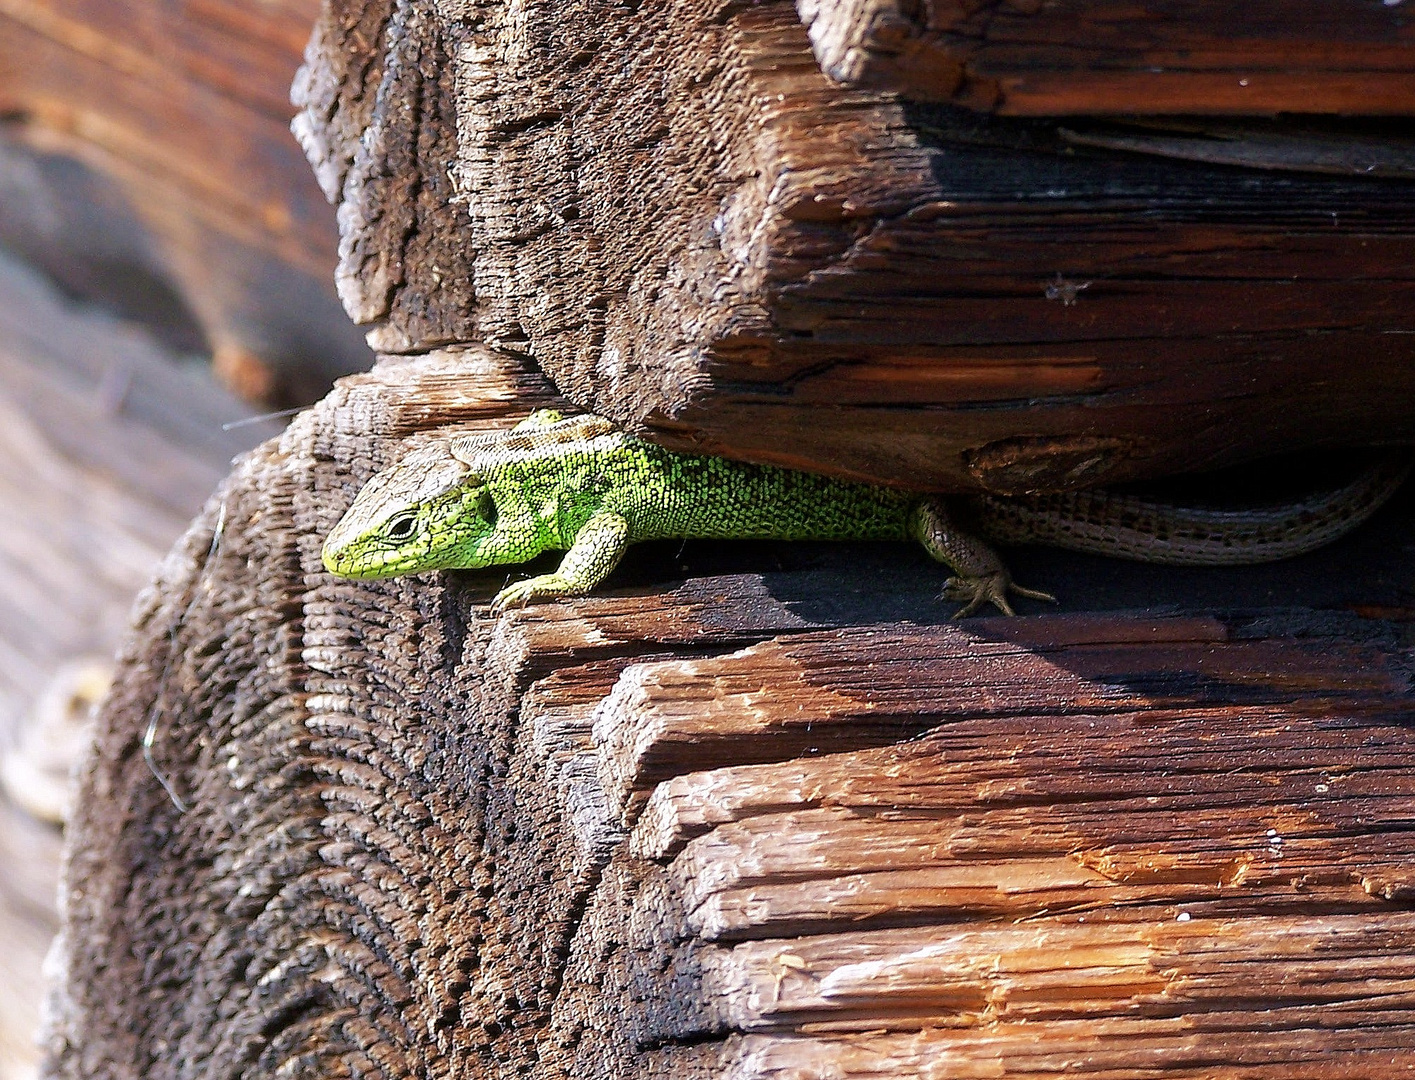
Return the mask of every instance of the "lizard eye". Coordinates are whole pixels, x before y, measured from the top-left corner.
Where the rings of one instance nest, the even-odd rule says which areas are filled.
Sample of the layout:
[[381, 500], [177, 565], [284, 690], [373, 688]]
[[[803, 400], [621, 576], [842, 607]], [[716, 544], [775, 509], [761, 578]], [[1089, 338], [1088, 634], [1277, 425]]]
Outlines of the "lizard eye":
[[489, 490], [483, 490], [478, 499], [478, 512], [488, 525], [494, 526], [497, 520], [498, 513], [496, 505]]
[[392, 520], [387, 527], [386, 534], [393, 541], [400, 542], [411, 538], [416, 528], [416, 515], [406, 514]]

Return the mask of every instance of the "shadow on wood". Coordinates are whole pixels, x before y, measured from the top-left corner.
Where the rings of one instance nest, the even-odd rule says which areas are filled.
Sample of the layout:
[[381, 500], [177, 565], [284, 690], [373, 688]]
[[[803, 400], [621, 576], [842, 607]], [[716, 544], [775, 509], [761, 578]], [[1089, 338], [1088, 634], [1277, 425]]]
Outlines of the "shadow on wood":
[[[1339, 580], [1340, 599], [1311, 608], [1352, 549], [1288, 565], [1286, 606], [1258, 605], [1236, 587], [1222, 609], [1185, 603], [1183, 578], [1140, 567], [1105, 611], [1074, 595], [1071, 614], [950, 622], [932, 595], [939, 581], [899, 545], [728, 545], [637, 549], [601, 595], [488, 619], [485, 603], [515, 567], [358, 584], [322, 573], [319, 544], [360, 482], [430, 424], [498, 425], [553, 398], [542, 380], [481, 350], [461, 348], [358, 376], [239, 466], [144, 597], [88, 777], [69, 870], [62, 983], [49, 1036], [52, 1075], [71, 1078], [298, 1074], [379, 1077], [568, 1077], [1049, 1076], [1210, 1078], [1392, 1075], [1415, 1067], [1409, 744], [1411, 572], [1394, 539], [1410, 526], [1408, 499], [1363, 539], [1385, 570]], [[1044, 556], [1079, 589], [1108, 572], [1099, 560]], [[190, 809], [181, 813], [143, 762], [138, 743], [151, 722], [157, 767]], [[219, 506], [226, 529], [210, 550]]]

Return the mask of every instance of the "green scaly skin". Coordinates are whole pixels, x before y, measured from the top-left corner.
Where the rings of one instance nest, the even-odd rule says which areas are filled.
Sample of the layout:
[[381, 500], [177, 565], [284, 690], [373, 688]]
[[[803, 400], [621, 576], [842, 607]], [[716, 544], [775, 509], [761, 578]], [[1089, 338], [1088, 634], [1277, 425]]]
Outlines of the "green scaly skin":
[[918, 540], [930, 554], [956, 571], [943, 595], [963, 602], [960, 617], [990, 602], [1009, 615], [1008, 592], [1051, 601], [1050, 595], [1017, 587], [992, 549], [951, 524], [944, 500], [795, 471], [669, 451], [617, 429], [603, 418], [585, 415], [566, 419], [549, 409], [531, 415], [510, 431], [456, 436], [416, 450], [369, 481], [323, 545], [323, 561], [330, 573], [363, 580], [449, 568], [475, 568], [523, 563], [550, 549], [567, 552], [557, 570], [503, 588], [491, 605], [495, 613], [537, 600], [588, 593], [611, 573], [630, 544], [651, 539]]

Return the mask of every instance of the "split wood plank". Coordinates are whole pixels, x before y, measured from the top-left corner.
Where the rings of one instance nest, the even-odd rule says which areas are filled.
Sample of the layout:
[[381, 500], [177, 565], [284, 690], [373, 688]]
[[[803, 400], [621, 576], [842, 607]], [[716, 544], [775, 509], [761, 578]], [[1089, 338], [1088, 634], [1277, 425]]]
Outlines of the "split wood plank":
[[965, 629], [950, 627], [855, 628], [776, 641], [726, 657], [656, 663], [628, 669], [599, 708], [594, 735], [604, 751], [605, 787], [623, 804], [674, 773], [691, 771], [697, 761], [725, 753], [732, 764], [892, 742], [943, 723], [992, 716], [1034, 717], [1182, 707], [1207, 712], [1219, 706], [1291, 702], [1299, 686], [1314, 704], [1295, 702], [1288, 709], [1384, 706], [1405, 687], [1406, 676], [1386, 656], [1344, 643], [1281, 644], [1262, 640], [1233, 640], [1229, 627], [1214, 619], [1135, 620], [1038, 617], [1018, 626], [999, 620], [976, 620]]
[[[335, 580], [319, 567], [319, 543], [365, 477], [439, 427], [498, 427], [558, 398], [529, 368], [480, 348], [461, 348], [390, 363], [346, 382], [278, 439], [243, 459], [223, 490], [224, 534], [213, 551], [217, 503], [192, 527], [139, 609], [76, 818], [50, 1060], [56, 1078], [181, 1077], [184, 1068], [450, 1080], [455, 1077], [1044, 1075], [1062, 1069], [1106, 1079], [1389, 1074], [1410, 1068], [1408, 659], [1400, 625], [1337, 611], [1095, 613], [950, 623], [930, 580], [901, 580], [898, 551], [829, 544], [789, 572], [698, 574], [705, 551], [665, 558], [641, 548], [601, 594], [490, 617], [486, 608], [505, 572], [456, 572], [370, 582]], [[1361, 605], [1398, 615], [1407, 577], [1395, 557], [1380, 585], [1340, 578]], [[893, 568], [855, 608], [839, 595], [875, 558]], [[899, 623], [868, 622], [893, 591], [910, 591]], [[154, 766], [187, 808], [177, 808], [138, 750], [151, 726]]]
[[[1402, 1076], [1407, 1070], [1403, 1054], [1411, 1033], [1409, 1027], [1390, 1029], [1387, 1046], [1375, 1050], [1353, 1047], [1339, 1057], [1324, 1048], [1306, 1053], [1267, 1033], [1236, 1032], [1221, 1040], [1190, 1035], [1182, 1023], [1171, 1024], [1172, 1035], [1156, 1044], [1155, 1053], [1140, 1063], [1110, 1050], [1111, 1025], [1087, 1022], [1057, 1033], [1065, 1045], [1065, 1056], [1040, 1053], [1030, 1029], [1021, 1026], [976, 1040], [960, 1040], [952, 1032], [935, 1030], [899, 1035], [885, 1033], [829, 1038], [780, 1039], [750, 1036], [733, 1043], [730, 1059], [705, 1065], [703, 1075], [745, 1080], [771, 1076], [772, 1080], [812, 1080], [823, 1075], [858, 1080], [868, 1077], [920, 1077], [929, 1080], [997, 1078], [997, 1059], [1006, 1057], [1017, 1064], [1003, 1075], [1010, 1080], [1052, 1080], [1060, 1069], [1099, 1080], [1151, 1080], [1155, 1078], [1200, 1077], [1218, 1080], [1366, 1080], [1373, 1076]], [[673, 1076], [672, 1066], [652, 1076]]]
[[[1409, 1030], [1415, 1018], [1415, 959], [1408, 947], [1415, 929], [1415, 914], [1405, 910], [1380, 919], [1323, 915], [1138, 920], [1121, 928], [1107, 922], [887, 930], [746, 943], [713, 955], [708, 972], [728, 1025], [743, 1031], [874, 1031], [880, 1029], [956, 1029], [989, 1025], [1117, 1020], [1107, 1031], [1117, 1045], [1128, 1026], [1134, 1039], [1173, 1031], [1173, 1017], [1184, 1016], [1190, 1035], [1251, 1031], [1253, 1010], [1264, 1010], [1272, 1027], [1311, 1026], [1327, 1030], [1370, 1024], [1386, 1039]], [[1273, 980], [1275, 967], [1286, 977]]]
[[[821, 73], [795, 4], [670, 0], [617, 14], [581, 0], [566, 4], [481, 4], [475, 20], [388, 4], [332, 6], [309, 57], [299, 126], [328, 190], [342, 192], [341, 295], [379, 348], [403, 353], [470, 339], [536, 362], [568, 399], [670, 445], [918, 488], [1009, 492], [1091, 485], [1198, 469], [1305, 448], [1415, 440], [1409, 408], [1415, 343], [1407, 317], [1415, 291], [1410, 174], [1371, 163], [1368, 129], [1158, 132], [1126, 125], [1009, 119], [833, 84]], [[988, 4], [977, 16], [1028, 26], [1051, 15], [1011, 15]], [[1401, 9], [1368, 4], [1370, 21], [1403, 20]], [[1227, 165], [1168, 159], [1202, 151]]]
[[[1380, 1060], [1396, 1075], [1415, 1067], [1407, 1047], [1414, 938], [1409, 931], [1412, 784], [1405, 770], [1411, 671], [1395, 639], [1357, 641], [1328, 627], [1311, 637], [1275, 638], [1242, 621], [1091, 616], [1087, 619], [976, 620], [961, 627], [864, 628], [798, 634], [723, 656], [630, 665], [598, 709], [594, 738], [610, 793], [646, 759], [659, 769], [641, 776], [652, 797], [607, 876], [621, 892], [586, 920], [601, 933], [614, 926], [631, 947], [619, 959], [585, 969], [645, 989], [665, 970], [676, 991], [646, 1005], [630, 1044], [722, 1040], [708, 1075], [1040, 1075], [1063, 1065], [1085, 1076], [1208, 1076], [1260, 1065], [1292, 1077], [1320, 1059], [1353, 1076]], [[927, 735], [863, 751], [849, 721], [913, 709]], [[584, 1038], [582, 1070], [626, 1043], [599, 1031]], [[760, 736], [773, 727], [812, 731], [813, 752]], [[731, 1033], [769, 1033], [746, 1059]], [[893, 672], [908, 665], [919, 688], [911, 704]], [[749, 658], [762, 658], [757, 692], [747, 691]], [[831, 1031], [876, 1041], [877, 1056]], [[1070, 630], [1049, 642], [1049, 622]]]
[[1380, 114], [1408, 116], [1415, 112], [1415, 25], [1394, 5], [1339, 2], [1284, 3], [1279, 0], [1238, 5], [1186, 0], [1135, 4], [1079, 2], [906, 3], [901, 0], [797, 0], [823, 71], [842, 84], [1018, 115], [1107, 114]]

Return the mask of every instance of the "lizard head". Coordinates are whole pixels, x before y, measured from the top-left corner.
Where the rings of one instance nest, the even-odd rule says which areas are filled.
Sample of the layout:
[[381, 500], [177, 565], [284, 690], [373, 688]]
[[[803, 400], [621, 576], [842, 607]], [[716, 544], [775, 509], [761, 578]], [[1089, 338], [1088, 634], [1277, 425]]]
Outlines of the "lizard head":
[[452, 456], [444, 445], [433, 445], [413, 451], [369, 480], [324, 542], [321, 560], [330, 572], [343, 577], [370, 579], [454, 567], [475, 567], [488, 565], [477, 549], [496, 530], [497, 510], [489, 490], [465, 463]]

